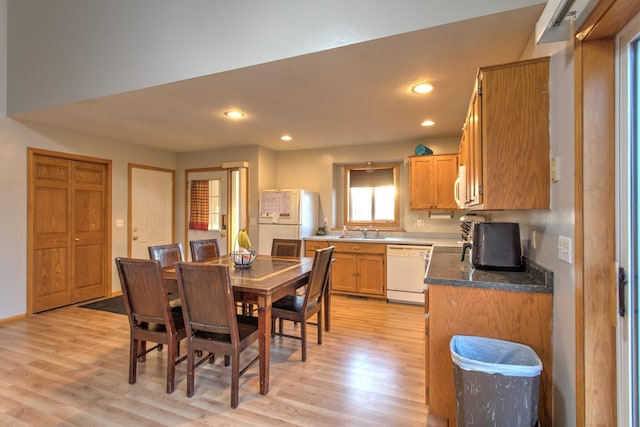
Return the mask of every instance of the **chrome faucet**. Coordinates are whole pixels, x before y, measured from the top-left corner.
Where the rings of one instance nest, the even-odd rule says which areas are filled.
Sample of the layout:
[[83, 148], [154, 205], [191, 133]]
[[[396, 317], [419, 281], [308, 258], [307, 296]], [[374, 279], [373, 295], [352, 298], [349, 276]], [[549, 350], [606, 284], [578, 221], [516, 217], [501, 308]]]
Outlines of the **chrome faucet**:
[[368, 232], [371, 228], [371, 226], [363, 227], [365, 228], [357, 226], [356, 229], [362, 232], [362, 238], [366, 239], [367, 237]]

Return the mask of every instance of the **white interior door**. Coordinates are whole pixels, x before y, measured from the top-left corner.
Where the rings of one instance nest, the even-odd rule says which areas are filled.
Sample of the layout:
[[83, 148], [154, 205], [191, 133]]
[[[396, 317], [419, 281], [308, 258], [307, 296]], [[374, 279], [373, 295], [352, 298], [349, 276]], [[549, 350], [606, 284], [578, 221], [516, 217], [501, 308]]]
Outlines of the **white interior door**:
[[148, 246], [171, 243], [174, 241], [174, 190], [175, 172], [171, 170], [165, 170], [153, 169], [130, 165], [130, 199], [129, 244], [129, 253], [132, 258], [149, 259]]
[[[186, 194], [187, 202], [187, 212], [186, 216], [187, 228], [187, 243], [192, 240], [209, 239], [215, 238], [218, 239], [218, 244], [221, 254], [227, 254], [228, 222], [228, 183], [226, 170], [214, 170], [208, 171], [189, 172], [187, 179], [189, 183]], [[189, 229], [188, 225], [189, 221], [189, 208], [191, 205], [191, 181], [198, 180], [216, 181], [216, 186], [219, 190], [217, 195], [210, 192], [210, 197], [217, 197], [218, 208], [214, 209], [219, 211], [214, 213], [213, 206], [216, 204], [212, 201], [210, 205], [212, 208], [211, 215], [218, 215], [218, 219], [211, 219], [209, 230], [197, 230]]]

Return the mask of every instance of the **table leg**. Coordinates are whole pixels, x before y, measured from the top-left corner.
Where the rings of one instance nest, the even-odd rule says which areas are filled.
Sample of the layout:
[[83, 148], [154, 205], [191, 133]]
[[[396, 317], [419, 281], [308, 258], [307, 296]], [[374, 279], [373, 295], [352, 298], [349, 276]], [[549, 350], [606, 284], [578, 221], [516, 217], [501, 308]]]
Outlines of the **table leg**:
[[258, 304], [258, 315], [259, 337], [260, 370], [260, 394], [267, 395], [269, 391], [269, 377], [270, 355], [271, 329], [271, 302], [261, 298]]

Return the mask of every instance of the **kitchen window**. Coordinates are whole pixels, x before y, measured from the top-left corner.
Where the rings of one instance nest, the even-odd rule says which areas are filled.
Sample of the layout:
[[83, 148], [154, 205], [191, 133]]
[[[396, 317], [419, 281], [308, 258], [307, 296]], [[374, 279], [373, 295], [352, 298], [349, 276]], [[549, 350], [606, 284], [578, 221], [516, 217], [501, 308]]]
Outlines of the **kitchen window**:
[[345, 219], [344, 223], [348, 226], [366, 226], [395, 227], [399, 226], [398, 187], [399, 164], [375, 165], [368, 163], [363, 165], [347, 166], [344, 170]]

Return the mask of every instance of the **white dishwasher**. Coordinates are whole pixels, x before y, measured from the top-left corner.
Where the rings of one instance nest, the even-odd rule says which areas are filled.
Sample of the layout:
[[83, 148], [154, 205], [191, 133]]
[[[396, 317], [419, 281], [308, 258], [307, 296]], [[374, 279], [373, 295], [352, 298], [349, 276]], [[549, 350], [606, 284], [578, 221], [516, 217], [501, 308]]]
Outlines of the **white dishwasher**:
[[426, 266], [431, 256], [432, 246], [426, 245], [387, 245], [387, 300], [390, 302], [398, 302], [424, 305], [424, 277]]

